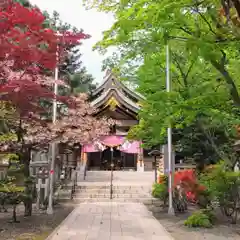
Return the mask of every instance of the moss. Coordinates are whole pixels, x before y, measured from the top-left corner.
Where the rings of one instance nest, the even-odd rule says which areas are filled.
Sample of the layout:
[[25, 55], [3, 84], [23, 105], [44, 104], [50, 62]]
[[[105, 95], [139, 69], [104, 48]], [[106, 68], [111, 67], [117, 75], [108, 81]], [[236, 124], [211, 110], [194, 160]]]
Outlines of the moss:
[[50, 235], [51, 231], [46, 231], [44, 232], [43, 232], [39, 234], [34, 234], [30, 233], [32, 234], [29, 233], [23, 234], [16, 238], [16, 240], [44, 240]]

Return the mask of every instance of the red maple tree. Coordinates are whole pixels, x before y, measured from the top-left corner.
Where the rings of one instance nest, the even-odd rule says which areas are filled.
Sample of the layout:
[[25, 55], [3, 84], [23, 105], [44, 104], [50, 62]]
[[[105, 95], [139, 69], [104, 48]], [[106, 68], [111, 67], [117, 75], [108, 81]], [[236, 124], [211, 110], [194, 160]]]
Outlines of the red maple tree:
[[[25, 116], [30, 112], [35, 112], [41, 110], [38, 103], [42, 99], [52, 99], [55, 97], [53, 93], [47, 89], [44, 85], [49, 85], [55, 82], [43, 75], [44, 70], [48, 70], [52, 71], [58, 64], [56, 54], [63, 55], [65, 47], [69, 44], [79, 43], [81, 39], [90, 37], [83, 33], [76, 33], [64, 32], [60, 34], [55, 32], [51, 29], [45, 29], [44, 24], [45, 18], [41, 11], [37, 8], [27, 8], [18, 3], [9, 2], [5, 7], [0, 9], [0, 101], [8, 101], [12, 103], [19, 112], [21, 116]], [[57, 100], [63, 100], [59, 96]]]
[[[91, 141], [102, 135], [108, 133], [110, 123], [104, 119], [96, 119], [91, 116], [91, 112], [94, 111], [86, 101], [86, 96], [82, 95], [70, 100], [55, 95], [49, 90], [49, 86], [53, 85], [54, 81], [51, 77], [48, 77], [43, 74], [43, 70], [52, 70], [56, 67], [57, 61], [56, 55], [60, 56], [64, 55], [64, 51], [67, 46], [73, 44], [79, 44], [81, 40], [90, 37], [83, 33], [69, 33], [71, 32], [56, 33], [51, 29], [44, 28], [44, 24], [45, 18], [42, 13], [38, 8], [27, 8], [18, 3], [9, 2], [0, 11], [0, 101], [11, 103], [19, 115], [16, 131], [18, 137], [17, 141], [10, 141], [10, 143], [3, 145], [5, 150], [7, 145], [12, 146], [16, 146], [23, 142], [27, 147], [36, 145], [37, 143], [48, 142], [57, 136], [61, 136], [65, 142], [75, 142], [82, 143]], [[63, 116], [57, 123], [53, 129], [49, 132], [49, 123], [38, 122], [40, 114], [46, 110], [39, 104], [41, 99], [52, 99], [55, 98], [59, 101], [71, 102], [72, 106], [70, 106], [67, 116]], [[52, 130], [57, 128], [57, 131]]]
[[[45, 29], [44, 24], [45, 18], [42, 13], [38, 8], [27, 8], [18, 3], [8, 2], [0, 6], [0, 101], [11, 104], [16, 111], [17, 118], [12, 121], [14, 126], [11, 130], [16, 134], [17, 138], [9, 141], [0, 143], [0, 147], [5, 150], [21, 151], [25, 168], [25, 177], [29, 177], [30, 150], [36, 147], [45, 145], [58, 138], [67, 143], [83, 143], [94, 139], [103, 134], [108, 133], [110, 123], [104, 119], [96, 119], [91, 116], [93, 110], [87, 102], [85, 96], [80, 96], [71, 100], [56, 96], [52, 92], [49, 86], [53, 85], [54, 81], [51, 77], [47, 77], [44, 73], [48, 70], [48, 73], [54, 69], [64, 55], [65, 47], [72, 44], [79, 44], [81, 40], [90, 37], [83, 33], [73, 33], [67, 32], [57, 33], [50, 29]], [[53, 100], [54, 98], [58, 101], [72, 102], [68, 107], [68, 114], [62, 117], [53, 127], [52, 124], [41, 120], [40, 116], [45, 110], [40, 104], [41, 99]], [[31, 216], [31, 201], [29, 201], [25, 214]]]

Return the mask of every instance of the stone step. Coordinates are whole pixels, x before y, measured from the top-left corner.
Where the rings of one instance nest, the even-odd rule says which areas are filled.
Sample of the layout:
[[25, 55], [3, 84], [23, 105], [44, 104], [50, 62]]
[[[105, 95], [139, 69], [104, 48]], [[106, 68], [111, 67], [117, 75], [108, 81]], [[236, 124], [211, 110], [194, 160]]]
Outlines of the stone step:
[[[78, 193], [74, 194], [74, 197], [77, 198], [101, 198], [110, 197], [110, 191], [109, 193], [101, 194], [96, 194], [82, 193]], [[113, 197], [116, 198], [148, 198], [152, 196], [149, 194], [117, 194], [113, 193]]]
[[114, 199], [106, 198], [74, 198], [73, 201], [74, 203], [91, 202], [122, 202], [131, 202], [142, 203], [148, 205], [152, 205], [153, 203], [153, 199], [149, 198], [118, 198], [112, 198]]
[[[145, 190], [143, 191], [147, 190], [152, 189], [152, 187], [151, 185], [147, 186], [135, 185], [114, 185], [113, 183], [113, 189], [127, 190], [128, 189], [137, 190], [141, 189], [139, 190]], [[82, 189], [80, 190], [85, 189], [108, 189], [110, 188], [110, 184], [100, 184], [98, 185], [94, 184], [90, 185], [92, 184], [87, 185], [89, 184], [84, 185], [79, 183], [78, 184], [76, 187], [76, 189]], [[66, 188], [72, 187], [70, 186], [66, 186]]]
[[[113, 193], [116, 194], [151, 194], [151, 191], [132, 190], [125, 190], [113, 189]], [[84, 190], [76, 190], [76, 194], [103, 194], [108, 193], [110, 192], [110, 188], [108, 189], [100, 190], [96, 189]]]
[[142, 203], [147, 206], [148, 206], [149, 209], [155, 211], [153, 212], [157, 212], [161, 209], [162, 203], [160, 200], [152, 198], [115, 198], [111, 199], [107, 197], [103, 198], [75, 198], [71, 199], [68, 197], [63, 198], [58, 198], [58, 202], [65, 203], [77, 204], [85, 202], [131, 202]]
[[71, 192], [61, 192], [57, 194], [59, 195], [57, 196], [67, 196], [71, 195]]
[[[149, 191], [153, 189], [150, 187], [140, 187], [124, 186], [114, 186], [113, 184], [112, 188], [118, 191]], [[110, 185], [106, 186], [76, 186], [75, 189], [78, 190], [84, 191], [93, 190], [106, 190], [110, 188]], [[65, 188], [67, 189], [71, 189], [72, 187], [70, 186], [68, 187]]]

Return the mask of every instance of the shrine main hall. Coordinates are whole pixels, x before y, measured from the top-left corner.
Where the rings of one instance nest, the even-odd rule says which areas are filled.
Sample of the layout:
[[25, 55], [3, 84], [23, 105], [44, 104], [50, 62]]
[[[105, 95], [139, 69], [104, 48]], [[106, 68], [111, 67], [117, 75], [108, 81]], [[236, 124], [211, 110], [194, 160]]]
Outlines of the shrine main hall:
[[143, 96], [129, 89], [125, 84], [118, 80], [116, 76], [110, 71], [108, 71], [101, 84], [92, 94], [91, 99], [91, 104], [96, 110], [95, 117], [105, 116], [117, 121], [108, 136], [104, 136], [94, 143], [83, 146], [81, 156], [80, 166], [82, 169], [87, 168], [87, 170], [110, 170], [112, 166], [114, 170], [145, 171], [151, 171], [155, 168], [155, 164], [152, 158], [148, 154], [149, 150], [142, 149], [140, 141], [128, 141], [126, 137], [130, 128], [138, 123], [137, 116], [140, 109], [139, 103], [144, 100]]

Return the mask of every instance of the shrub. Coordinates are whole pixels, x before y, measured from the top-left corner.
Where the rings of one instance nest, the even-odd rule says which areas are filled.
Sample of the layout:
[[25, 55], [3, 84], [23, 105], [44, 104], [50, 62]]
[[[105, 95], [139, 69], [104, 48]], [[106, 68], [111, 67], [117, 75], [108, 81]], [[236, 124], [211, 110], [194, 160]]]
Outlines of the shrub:
[[200, 192], [198, 192], [197, 197], [197, 203], [199, 207], [205, 209], [209, 207], [211, 207], [211, 197], [210, 192], [206, 189]]
[[[198, 198], [205, 190], [205, 186], [200, 185], [196, 176], [195, 171], [196, 170], [190, 169], [186, 170], [184, 170], [175, 172], [174, 176], [173, 191], [173, 203], [175, 210], [179, 212], [183, 212], [188, 209], [187, 208], [187, 203], [190, 202], [194, 202], [194, 203], [198, 202]], [[166, 203], [168, 198], [168, 176], [163, 175], [161, 176], [160, 176], [158, 180], [158, 184], [154, 185], [152, 194], [153, 196], [162, 200]], [[207, 203], [203, 204], [202, 202], [203, 207], [207, 207]]]
[[179, 185], [175, 187], [173, 193], [173, 206], [175, 210], [176, 211], [181, 212], [185, 212], [187, 210], [188, 206], [187, 197], [185, 192], [181, 185]]
[[213, 224], [216, 222], [216, 217], [212, 210], [210, 209], [202, 209], [201, 211], [202, 213], [207, 215], [212, 225]]
[[194, 202], [194, 203], [198, 202], [198, 197], [205, 189], [205, 187], [199, 184], [198, 180], [195, 173], [195, 170], [191, 169], [186, 169], [188, 170], [183, 170], [175, 172], [174, 179], [174, 186], [181, 185], [181, 186], [184, 190], [188, 201], [190, 202]]
[[158, 198], [165, 203], [163, 204], [165, 205], [168, 198], [168, 189], [166, 184], [162, 183], [162, 184], [157, 183], [153, 185], [152, 194], [153, 197]]
[[240, 172], [234, 172], [231, 170], [226, 168], [224, 161], [220, 163], [215, 165], [211, 168], [201, 175], [200, 180], [207, 188], [211, 200], [212, 206], [214, 203], [218, 203], [221, 209], [223, 214], [227, 216], [232, 218], [232, 224], [237, 222], [240, 200], [240, 193], [239, 189], [240, 183]]
[[159, 184], [163, 184], [162, 183], [167, 185], [168, 181], [168, 176], [164, 175], [159, 175], [158, 182]]
[[212, 227], [212, 223], [210, 218], [209, 215], [208, 215], [202, 211], [198, 211], [194, 213], [189, 217], [188, 218], [184, 223], [185, 226], [192, 227], [197, 227], [208, 228]]
[[6, 202], [12, 205], [13, 209], [12, 221], [15, 223], [18, 222], [17, 219], [16, 212], [16, 208], [19, 203], [20, 203], [24, 200], [24, 196], [23, 191], [24, 193], [24, 187], [17, 187], [16, 185], [9, 181], [10, 182], [1, 183], [0, 189], [1, 195], [6, 197]]

